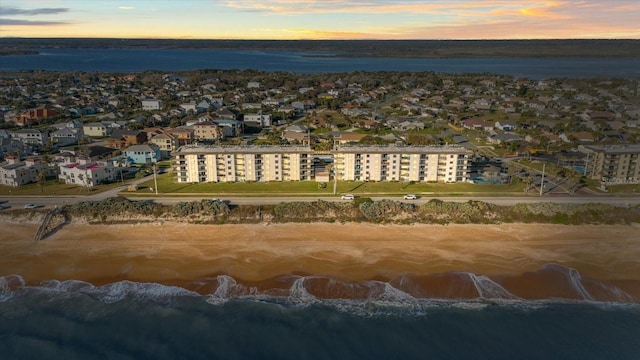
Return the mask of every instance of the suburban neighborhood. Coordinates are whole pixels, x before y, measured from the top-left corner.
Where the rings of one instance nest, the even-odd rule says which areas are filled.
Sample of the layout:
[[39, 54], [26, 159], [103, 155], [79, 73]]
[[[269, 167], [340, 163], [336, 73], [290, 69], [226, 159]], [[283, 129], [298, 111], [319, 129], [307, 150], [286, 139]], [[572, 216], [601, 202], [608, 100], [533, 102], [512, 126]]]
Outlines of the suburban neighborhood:
[[544, 180], [530, 170], [548, 166], [558, 181], [566, 184], [572, 193], [589, 184], [600, 192], [622, 184], [640, 184], [640, 81], [617, 79], [563, 79], [531, 80], [499, 75], [447, 75], [432, 73], [376, 73], [302, 74], [202, 70], [180, 73], [147, 72], [131, 74], [32, 72], [7, 73], [0, 76], [0, 186], [16, 188], [31, 183], [59, 182], [88, 188], [119, 181], [151, 166], [163, 167], [175, 183], [227, 182], [348, 181], [503, 184], [517, 180], [525, 183], [525, 191], [545, 187]]

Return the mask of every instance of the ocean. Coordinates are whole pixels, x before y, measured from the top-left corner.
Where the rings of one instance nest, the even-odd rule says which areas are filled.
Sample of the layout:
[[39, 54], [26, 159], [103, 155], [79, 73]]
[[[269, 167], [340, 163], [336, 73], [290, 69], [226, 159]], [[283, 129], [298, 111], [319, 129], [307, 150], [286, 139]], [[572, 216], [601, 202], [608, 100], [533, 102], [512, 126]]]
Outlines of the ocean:
[[[383, 284], [384, 290], [376, 295], [370, 291], [368, 297], [353, 299], [312, 295], [319, 292], [304, 284], [314, 278], [307, 276], [291, 276], [294, 281], [271, 279], [271, 290], [260, 287], [244, 288], [226, 274], [214, 277], [215, 286], [201, 285], [197, 291], [178, 286], [120, 281], [97, 286], [81, 281], [50, 281], [34, 286], [27, 285], [19, 275], [0, 277], [0, 358], [6, 359], [431, 359], [640, 359], [640, 304], [636, 302], [608, 302], [560, 299], [524, 300], [495, 295], [470, 299], [430, 299], [420, 298]], [[279, 282], [288, 284], [284, 286], [272, 285]]]
[[151, 70], [164, 71], [182, 71], [202, 69], [227, 70], [244, 70], [248, 69], [272, 72], [286, 72], [302, 74], [325, 73], [393, 71], [406, 72], [467, 73], [492, 73], [534, 79], [559, 78], [640, 78], [640, 60], [632, 58], [456, 58], [431, 59], [409, 58], [368, 58], [342, 57], [336, 54], [325, 54], [298, 52], [268, 51], [193, 50], [149, 49], [42, 49], [39, 55], [20, 55], [0, 56], [0, 71], [33, 70], [105, 72], [139, 72]]

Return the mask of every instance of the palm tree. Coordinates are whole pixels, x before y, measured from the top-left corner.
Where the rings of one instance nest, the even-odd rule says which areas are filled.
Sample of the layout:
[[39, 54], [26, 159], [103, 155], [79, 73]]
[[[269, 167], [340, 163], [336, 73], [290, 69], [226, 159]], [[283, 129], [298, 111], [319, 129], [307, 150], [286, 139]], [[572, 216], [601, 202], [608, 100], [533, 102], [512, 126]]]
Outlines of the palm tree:
[[41, 192], [44, 192], [44, 185], [46, 184], [47, 178], [47, 174], [45, 170], [42, 170], [37, 173], [37, 182], [40, 186], [41, 188]]

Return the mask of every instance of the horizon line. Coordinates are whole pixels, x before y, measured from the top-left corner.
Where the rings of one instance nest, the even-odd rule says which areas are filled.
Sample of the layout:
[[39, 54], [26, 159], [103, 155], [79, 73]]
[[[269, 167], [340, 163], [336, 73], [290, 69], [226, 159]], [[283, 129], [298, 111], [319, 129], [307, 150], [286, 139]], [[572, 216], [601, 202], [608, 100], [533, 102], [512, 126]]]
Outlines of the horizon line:
[[502, 38], [498, 39], [490, 38], [472, 38], [440, 39], [436, 38], [430, 39], [416, 39], [412, 38], [400, 39], [381, 39], [377, 38], [359, 39], [337, 39], [333, 38], [321, 39], [276, 39], [262, 38], [258, 39], [242, 38], [181, 38], [159, 37], [66, 37], [32, 37], [10, 36], [0, 36], [0, 39], [52, 39], [85, 40], [89, 39], [102, 40], [110, 39], [111, 40], [162, 40], [185, 41], [387, 41], [391, 42], [396, 41], [570, 41], [593, 40], [622, 41], [640, 41], [640, 38]]

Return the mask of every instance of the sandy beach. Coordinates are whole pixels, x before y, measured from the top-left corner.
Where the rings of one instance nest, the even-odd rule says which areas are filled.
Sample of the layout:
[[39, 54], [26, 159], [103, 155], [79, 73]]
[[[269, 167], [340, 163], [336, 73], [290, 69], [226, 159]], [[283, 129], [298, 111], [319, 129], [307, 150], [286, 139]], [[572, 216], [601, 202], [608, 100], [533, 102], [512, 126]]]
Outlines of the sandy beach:
[[28, 284], [37, 284], [46, 280], [84, 280], [97, 285], [122, 280], [143, 282], [180, 283], [225, 274], [247, 282], [258, 282], [289, 274], [308, 274], [325, 276], [346, 281], [360, 281], [374, 279], [393, 279], [403, 275], [426, 276], [451, 272], [465, 272], [493, 277], [515, 277], [526, 281], [526, 274], [538, 271], [549, 263], [578, 270], [582, 277], [608, 281], [617, 285], [636, 298], [640, 298], [640, 228], [636, 226], [612, 226], [598, 225], [572, 226], [537, 224], [465, 225], [393, 225], [312, 223], [308, 224], [206, 225], [194, 225], [178, 223], [123, 225], [99, 225], [71, 224], [44, 240], [36, 242], [32, 239], [38, 227], [34, 224], [2, 223], [0, 238], [0, 276], [20, 274]]

